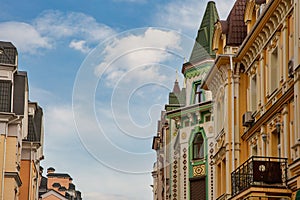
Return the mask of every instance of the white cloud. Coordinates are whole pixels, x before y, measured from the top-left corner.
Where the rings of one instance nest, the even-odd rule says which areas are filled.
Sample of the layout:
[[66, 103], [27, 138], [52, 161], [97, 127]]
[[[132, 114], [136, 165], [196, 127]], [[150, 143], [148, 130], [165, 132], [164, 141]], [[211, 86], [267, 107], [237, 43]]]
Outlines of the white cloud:
[[77, 50], [81, 51], [83, 53], [88, 53], [90, 50], [91, 49], [87, 46], [86, 41], [82, 40], [76, 41], [78, 40], [72, 40], [70, 44], [69, 43], [69, 47], [74, 49]]
[[48, 49], [52, 47], [51, 43], [47, 37], [45, 37], [36, 30], [34, 26], [31, 25], [26, 23], [18, 22], [10, 21], [12, 22], [4, 22], [0, 23], [0, 36], [1, 40], [5, 40], [10, 41], [16, 46], [19, 51], [31, 53], [36, 53], [37, 49], [42, 48], [46, 48]]
[[115, 33], [111, 28], [103, 24], [97, 22], [96, 19], [91, 16], [87, 15], [83, 13], [75, 12], [64, 13], [60, 11], [54, 10], [49, 10], [42, 13], [38, 18], [34, 20], [34, 25], [38, 31], [42, 34], [52, 38], [56, 38], [57, 39], [70, 37], [71, 38], [75, 38], [79, 40], [84, 40], [88, 42], [88, 43], [95, 42], [98, 44], [101, 40], [106, 39], [106, 37], [110, 36]]
[[67, 42], [70, 48], [86, 53], [93, 47], [115, 33], [113, 29], [103, 24], [97, 22], [96, 19], [88, 15], [82, 13], [74, 12], [65, 13], [59, 11], [49, 10], [44, 12], [30, 23], [9, 21], [0, 23], [0, 36], [1, 40], [12, 41], [21, 52], [34, 54], [38, 52], [37, 49], [46, 49], [55, 48], [58, 43]]
[[[182, 31], [187, 34], [192, 36], [196, 34], [202, 19], [208, 0], [174, 0], [176, 1], [171, 1], [160, 8], [160, 10], [156, 16], [155, 20], [160, 26], [167, 27]], [[216, 0], [216, 5], [220, 18], [222, 19], [226, 18], [235, 0]]]
[[141, 32], [137, 33], [133, 32], [123, 36], [113, 39], [111, 43], [106, 44], [102, 53], [103, 59], [101, 64], [96, 68], [95, 73], [98, 75], [103, 75], [104, 70], [106, 75], [107, 84], [113, 86], [117, 82], [122, 79], [128, 83], [153, 80], [161, 81], [165, 80], [165, 76], [159, 73], [159, 65], [166, 61], [172, 57], [170, 51], [180, 50], [180, 44], [181, 36], [172, 31], [161, 30], [153, 28], [149, 28]]

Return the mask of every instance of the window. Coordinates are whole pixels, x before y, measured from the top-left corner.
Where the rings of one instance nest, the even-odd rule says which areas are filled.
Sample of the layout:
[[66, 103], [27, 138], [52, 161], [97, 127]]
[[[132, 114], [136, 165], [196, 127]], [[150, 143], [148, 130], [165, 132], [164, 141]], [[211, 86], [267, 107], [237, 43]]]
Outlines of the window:
[[280, 133], [281, 132], [277, 133], [277, 153], [278, 157], [281, 157], [281, 140]]
[[252, 147], [252, 156], [257, 156], [258, 154], [257, 150], [258, 152], [257, 147], [257, 145], [256, 145]]
[[1, 80], [0, 83], [0, 112], [11, 112], [11, 91], [12, 85], [10, 81]]
[[194, 139], [193, 144], [193, 159], [200, 159], [204, 158], [204, 141], [201, 133], [197, 133]]
[[203, 93], [201, 87], [200, 88], [200, 83], [199, 83], [195, 85], [194, 101], [195, 104], [198, 103], [202, 102], [204, 100], [203, 97]]
[[252, 77], [251, 82], [251, 86], [250, 84], [251, 90], [250, 88], [251, 94], [250, 94], [251, 96], [251, 111], [254, 112], [257, 110], [257, 80], [256, 75]]
[[205, 122], [207, 122], [211, 121], [211, 116], [212, 115], [208, 114], [204, 116]]
[[272, 94], [277, 88], [279, 84], [279, 65], [278, 52], [278, 48], [276, 47], [271, 54], [271, 59], [270, 66], [269, 70], [270, 70], [269, 74], [269, 78], [270, 82], [269, 81], [270, 90], [270, 94]]

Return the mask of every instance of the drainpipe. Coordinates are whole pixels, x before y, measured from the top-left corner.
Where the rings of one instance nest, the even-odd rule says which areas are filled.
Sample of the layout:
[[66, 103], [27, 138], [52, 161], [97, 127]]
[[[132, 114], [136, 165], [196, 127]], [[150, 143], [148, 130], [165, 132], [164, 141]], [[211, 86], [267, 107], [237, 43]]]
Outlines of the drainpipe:
[[232, 134], [232, 173], [235, 169], [235, 130], [234, 121], [235, 117], [234, 102], [235, 91], [234, 82], [234, 72], [233, 59], [233, 55], [229, 55], [230, 61], [231, 75], [232, 89], [232, 93], [231, 110], [231, 119], [232, 119], [231, 123], [232, 127], [231, 126]]

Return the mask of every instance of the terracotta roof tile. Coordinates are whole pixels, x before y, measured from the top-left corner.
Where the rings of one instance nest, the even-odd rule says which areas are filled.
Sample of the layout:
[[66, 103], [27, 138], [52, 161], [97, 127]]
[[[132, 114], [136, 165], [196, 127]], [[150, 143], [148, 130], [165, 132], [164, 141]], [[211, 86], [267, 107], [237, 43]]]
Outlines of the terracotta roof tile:
[[[246, 0], [237, 0], [234, 5], [226, 21], [227, 21], [228, 30], [227, 33], [227, 45], [232, 46], [236, 46], [240, 45], [243, 41], [247, 34], [247, 27], [245, 23], [244, 22], [244, 17], [246, 5]], [[227, 24], [221, 22], [223, 27], [223, 25], [227, 26], [225, 25]], [[226, 30], [225, 26], [224, 28], [222, 28], [224, 27], [221, 28]]]

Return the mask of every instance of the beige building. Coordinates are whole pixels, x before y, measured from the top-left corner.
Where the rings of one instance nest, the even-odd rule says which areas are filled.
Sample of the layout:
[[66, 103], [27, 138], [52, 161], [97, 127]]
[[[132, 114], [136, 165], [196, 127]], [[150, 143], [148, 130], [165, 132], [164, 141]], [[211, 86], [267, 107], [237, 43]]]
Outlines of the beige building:
[[[211, 115], [213, 119], [213, 128], [211, 141], [206, 150], [210, 170], [212, 177], [208, 189], [203, 192], [201, 185], [197, 186], [197, 191], [202, 194], [209, 193], [204, 199], [219, 200], [231, 199], [236, 200], [289, 200], [300, 199], [300, 67], [300, 0], [236, 0], [226, 20], [218, 20], [214, 25], [212, 44], [212, 49], [217, 53], [212, 67], [200, 85], [202, 89], [211, 91], [212, 101]], [[175, 154], [160, 156], [172, 159], [173, 163], [167, 163], [171, 166], [169, 186], [171, 199], [192, 199], [194, 195], [185, 195], [184, 187], [192, 187], [192, 183], [184, 182], [182, 187], [181, 177], [184, 173], [181, 161], [183, 143], [181, 142], [188, 134], [183, 127], [188, 127], [194, 118], [189, 115], [185, 116], [185, 106], [178, 105], [167, 111], [166, 116], [171, 118], [168, 124], [170, 137], [177, 136], [175, 140], [169, 137], [171, 153]], [[154, 144], [161, 141], [161, 137], [154, 137]], [[177, 110], [183, 112], [178, 116], [174, 115]], [[159, 187], [157, 183], [155, 191], [159, 191]], [[172, 176], [175, 172], [176, 176]]]
[[29, 102], [27, 72], [18, 71], [18, 56], [17, 49], [9, 42], [0, 42], [0, 161], [0, 200], [34, 200], [38, 199], [38, 179], [40, 178], [39, 171], [40, 160], [43, 159], [43, 127], [42, 123], [43, 119], [43, 114], [42, 110], [37, 103], [33, 103]]
[[[299, 121], [300, 113], [300, 82], [299, 78], [300, 40], [300, 2], [296, 0], [237, 0], [227, 19], [221, 20], [215, 24], [213, 47], [217, 54], [217, 58], [202, 87], [212, 91], [214, 102], [215, 143], [212, 149], [213, 166], [216, 180], [213, 185], [213, 199], [247, 199], [251, 200], [258, 199], [282, 199], [299, 199], [300, 179], [300, 151], [299, 135], [300, 125]], [[236, 19], [231, 19], [232, 15], [236, 15]], [[234, 12], [235, 6], [240, 8]]]

